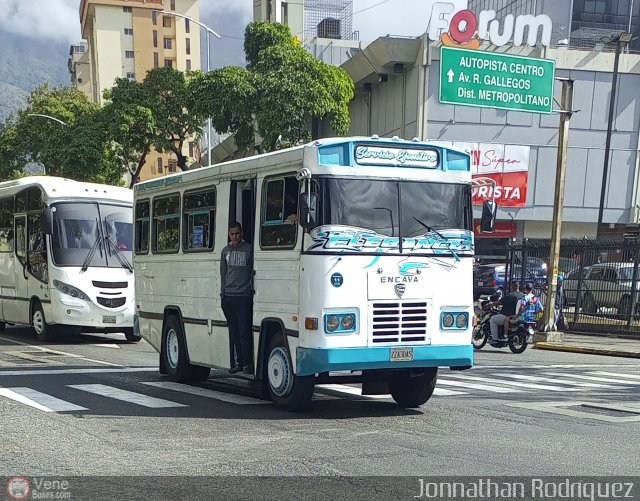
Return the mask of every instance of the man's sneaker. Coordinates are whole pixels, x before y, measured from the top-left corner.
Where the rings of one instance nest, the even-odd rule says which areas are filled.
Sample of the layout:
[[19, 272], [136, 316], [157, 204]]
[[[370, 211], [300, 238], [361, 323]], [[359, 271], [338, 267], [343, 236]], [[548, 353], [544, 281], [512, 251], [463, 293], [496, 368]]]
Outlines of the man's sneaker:
[[229, 373], [231, 374], [235, 374], [240, 372], [244, 369], [239, 365], [236, 365], [228, 370]]
[[245, 374], [249, 374], [249, 375], [253, 374], [253, 368], [251, 364], [247, 364], [242, 368], [242, 372]]

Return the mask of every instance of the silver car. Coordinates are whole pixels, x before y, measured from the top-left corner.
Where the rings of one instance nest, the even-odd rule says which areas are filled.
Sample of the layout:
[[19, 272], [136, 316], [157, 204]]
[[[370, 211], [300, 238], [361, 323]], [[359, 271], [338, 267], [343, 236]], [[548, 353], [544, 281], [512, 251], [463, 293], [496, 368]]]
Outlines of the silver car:
[[[564, 281], [565, 296], [569, 305], [577, 302], [583, 313], [597, 313], [601, 307], [617, 309], [618, 314], [627, 316], [630, 311], [633, 300], [633, 293], [634, 263], [600, 263], [585, 268], [581, 271], [575, 270], [567, 275]], [[640, 311], [640, 296], [637, 292], [640, 288], [640, 268], [636, 271], [636, 302], [635, 315]], [[578, 293], [578, 282], [581, 274], [582, 280]]]

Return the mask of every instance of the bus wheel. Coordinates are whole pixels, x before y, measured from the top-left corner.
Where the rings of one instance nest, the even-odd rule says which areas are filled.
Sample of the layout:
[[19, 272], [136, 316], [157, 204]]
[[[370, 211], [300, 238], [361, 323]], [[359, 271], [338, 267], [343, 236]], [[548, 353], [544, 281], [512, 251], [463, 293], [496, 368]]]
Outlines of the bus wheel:
[[211, 369], [204, 367], [191, 365], [188, 360], [184, 335], [179, 321], [176, 316], [172, 315], [166, 319], [163, 333], [161, 353], [169, 378], [177, 382], [187, 382], [202, 381], [207, 379]]
[[32, 307], [32, 313], [31, 324], [35, 332], [37, 339], [41, 341], [53, 341], [56, 337], [55, 327], [47, 324], [45, 316], [40, 302], [36, 301]]
[[307, 407], [312, 398], [314, 386], [314, 375], [304, 376], [296, 376], [293, 371], [293, 365], [282, 334], [276, 334], [270, 341], [268, 349], [268, 359], [266, 364], [268, 388], [271, 399], [281, 408], [294, 412], [300, 411]]
[[135, 336], [134, 333], [133, 328], [128, 328], [124, 329], [124, 334], [128, 343], [135, 343], [140, 342], [142, 338], [139, 336]]
[[0, 332], [3, 332], [4, 331], [6, 327], [6, 323], [4, 322], [0, 322]]
[[403, 371], [393, 375], [388, 384], [390, 392], [393, 398], [401, 407], [412, 408], [420, 406], [428, 401], [434, 390], [437, 380], [437, 367], [423, 369], [424, 373], [417, 375], [412, 375], [411, 370]]

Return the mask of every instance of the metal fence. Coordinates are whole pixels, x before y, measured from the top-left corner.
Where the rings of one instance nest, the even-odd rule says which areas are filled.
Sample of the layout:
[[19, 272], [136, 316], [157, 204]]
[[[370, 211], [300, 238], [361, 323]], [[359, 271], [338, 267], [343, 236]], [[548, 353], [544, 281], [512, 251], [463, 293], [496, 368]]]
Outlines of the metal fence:
[[[567, 326], [567, 331], [579, 333], [613, 333], [640, 336], [640, 298], [638, 292], [640, 288], [640, 235], [601, 238], [563, 239], [560, 248], [559, 275], [563, 275], [562, 288], [564, 300], [562, 310]], [[537, 294], [544, 300], [547, 290], [547, 269], [550, 265], [550, 239], [526, 239], [509, 244], [505, 276], [510, 281], [515, 280], [522, 284], [532, 283]]]

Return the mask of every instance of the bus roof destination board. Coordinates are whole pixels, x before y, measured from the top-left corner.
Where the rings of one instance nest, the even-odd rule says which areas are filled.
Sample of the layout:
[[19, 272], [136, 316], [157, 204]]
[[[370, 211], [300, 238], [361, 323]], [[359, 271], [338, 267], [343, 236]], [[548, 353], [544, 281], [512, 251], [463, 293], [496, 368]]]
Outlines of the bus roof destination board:
[[544, 59], [523, 57], [476, 50], [468, 50], [442, 46], [441, 50], [440, 73], [440, 102], [450, 104], [485, 107], [539, 113], [551, 113], [553, 105], [553, 92], [555, 61]]

